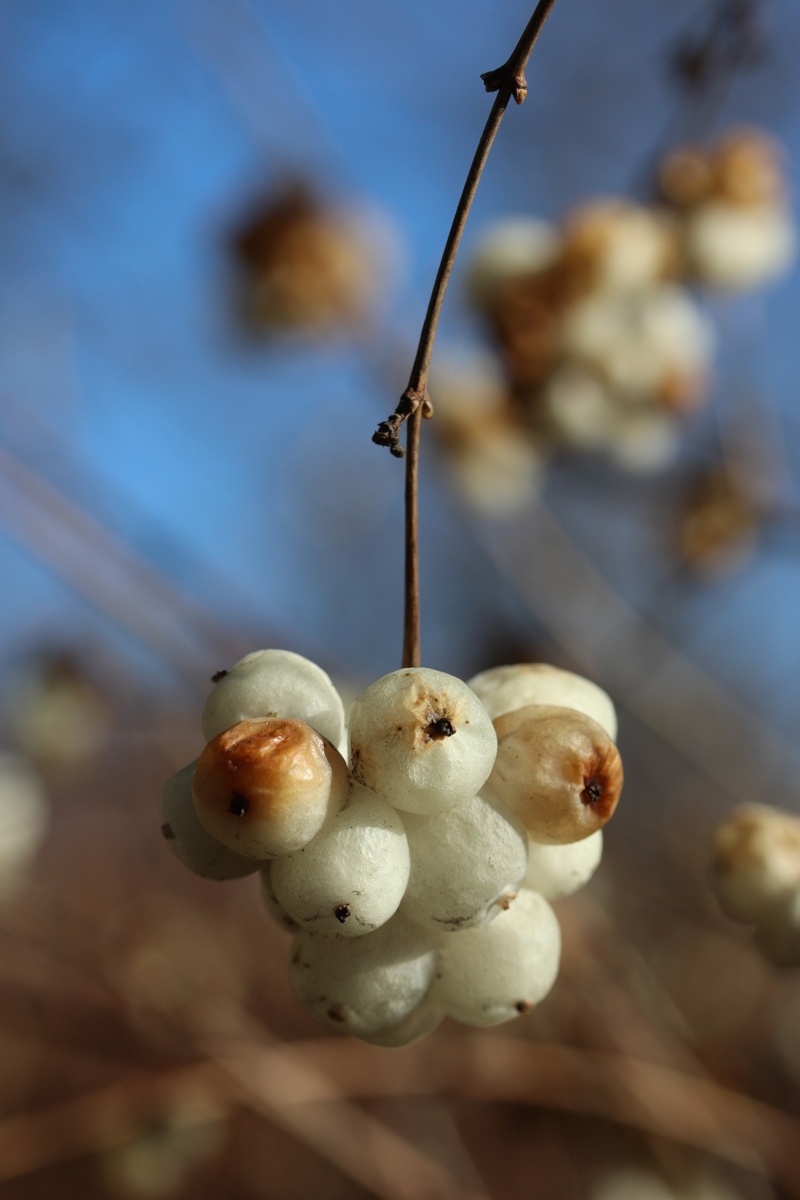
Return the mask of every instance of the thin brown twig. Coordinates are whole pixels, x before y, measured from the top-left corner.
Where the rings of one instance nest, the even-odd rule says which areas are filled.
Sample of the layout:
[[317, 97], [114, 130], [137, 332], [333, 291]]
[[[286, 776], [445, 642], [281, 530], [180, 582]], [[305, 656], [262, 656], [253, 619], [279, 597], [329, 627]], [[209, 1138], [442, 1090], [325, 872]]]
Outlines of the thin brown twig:
[[61, 579], [153, 650], [193, 689], [206, 674], [210, 652], [219, 661], [235, 660], [243, 651], [243, 643], [211, 619], [202, 609], [93, 514], [14, 454], [7, 446], [0, 444], [0, 474], [8, 503], [3, 506], [2, 524], [7, 534], [47, 564]]
[[418, 504], [418, 477], [422, 416], [422, 409], [418, 408], [410, 418], [407, 439], [408, 454], [406, 466], [405, 496], [404, 624], [402, 666], [407, 667], [419, 666], [421, 659], [418, 530], [419, 523]]
[[423, 1150], [354, 1103], [346, 1090], [302, 1055], [296, 1055], [290, 1045], [275, 1045], [265, 1050], [262, 1039], [254, 1043], [230, 1040], [211, 1052], [212, 1061], [240, 1090], [240, 1097], [253, 1110], [300, 1139], [381, 1200], [489, 1200], [483, 1187], [461, 1187], [448, 1171]]
[[[767, 782], [779, 797], [800, 771], [800, 755], [794, 746], [684, 654], [676, 650], [657, 628], [638, 614], [626, 599], [602, 576], [546, 504], [538, 500], [532, 509], [507, 526], [506, 537], [498, 540], [494, 530], [476, 528], [480, 543], [495, 568], [513, 587], [555, 642], [564, 647], [580, 672], [603, 680], [608, 688], [635, 718], [737, 802], [747, 802], [765, 789], [763, 766], [771, 768]], [[536, 564], [547, 561], [549, 586], [543, 586]], [[683, 704], [674, 704], [674, 696], [685, 697]], [[558, 599], [569, 594], [569, 605]]]
[[704, 1078], [652, 1062], [551, 1043], [534, 1043], [481, 1031], [481, 1036], [439, 1034], [436, 1038], [390, 1057], [363, 1044], [331, 1038], [281, 1047], [278, 1052], [251, 1044], [238, 1052], [248, 1055], [252, 1073], [267, 1078], [274, 1066], [300, 1063], [319, 1072], [320, 1090], [304, 1093], [302, 1103], [324, 1099], [332, 1085], [350, 1098], [442, 1094], [467, 1099], [531, 1105], [545, 1109], [590, 1115], [705, 1152], [778, 1182], [793, 1200], [800, 1200], [800, 1122], [775, 1107]]
[[487, 91], [497, 93], [468, 172], [444, 248], [426, 312], [408, 384], [394, 412], [380, 425], [373, 437], [374, 443], [388, 447], [394, 456], [403, 457], [406, 453], [400, 445], [399, 434], [403, 424], [409, 420], [407, 439], [405, 608], [403, 666], [417, 666], [420, 660], [417, 517], [418, 499], [418, 461], [421, 418], [433, 415], [427, 391], [429, 368], [443, 301], [468, 215], [493, 142], [512, 96], [518, 105], [524, 101], [527, 91], [525, 72], [531, 53], [555, 0], [540, 0], [520, 39], [506, 62], [499, 68], [486, 72], [481, 77]]
[[540, 0], [528, 24], [509, 58], [501, 67], [484, 73], [481, 77], [488, 92], [498, 92], [479, 141], [453, 219], [428, 304], [408, 385], [392, 415], [380, 425], [372, 440], [377, 444], [387, 446], [395, 456], [402, 457], [404, 452], [399, 443], [399, 429], [422, 405], [425, 416], [428, 373], [442, 305], [466, 221], [491, 148], [511, 97], [520, 105], [524, 100], [527, 92], [525, 70], [536, 41], [556, 0]]
[[233, 1088], [225, 1087], [215, 1064], [201, 1062], [152, 1075], [137, 1074], [91, 1092], [32, 1111], [4, 1118], [0, 1123], [0, 1181], [5, 1182], [90, 1154], [98, 1154], [126, 1144], [141, 1134], [155, 1116], [167, 1116], [177, 1126], [203, 1125], [223, 1119], [234, 1105]]

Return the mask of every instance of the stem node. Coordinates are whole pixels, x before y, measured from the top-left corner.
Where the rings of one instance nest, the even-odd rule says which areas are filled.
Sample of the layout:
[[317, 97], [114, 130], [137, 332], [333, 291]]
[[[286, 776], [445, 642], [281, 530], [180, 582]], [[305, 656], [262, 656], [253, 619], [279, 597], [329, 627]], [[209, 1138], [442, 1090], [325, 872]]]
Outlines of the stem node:
[[518, 105], [523, 103], [527, 94], [527, 81], [523, 69], [518, 68], [513, 59], [509, 59], [502, 67], [482, 74], [481, 78], [484, 83], [485, 89], [489, 93], [507, 90]]

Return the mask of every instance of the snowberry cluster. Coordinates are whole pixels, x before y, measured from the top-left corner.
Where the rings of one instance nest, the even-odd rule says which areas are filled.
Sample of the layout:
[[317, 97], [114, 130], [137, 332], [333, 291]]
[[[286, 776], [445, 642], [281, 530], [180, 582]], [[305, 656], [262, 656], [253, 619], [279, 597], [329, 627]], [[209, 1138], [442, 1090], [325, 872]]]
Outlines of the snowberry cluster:
[[343, 704], [328, 676], [314, 664], [290, 651], [266, 650], [250, 654], [217, 681], [202, 713], [206, 746], [198, 760], [170, 779], [163, 792], [162, 830], [174, 852], [191, 870], [213, 879], [232, 879], [260, 870], [263, 897], [269, 911], [295, 933], [290, 969], [294, 990], [306, 1010], [322, 1023], [384, 1046], [402, 1045], [433, 1030], [445, 1014], [471, 1025], [493, 1025], [528, 1011], [547, 994], [558, 973], [561, 931], [548, 901], [572, 893], [590, 878], [602, 855], [602, 826], [614, 812], [622, 784], [614, 708], [604, 691], [577, 675], [546, 665], [501, 666], [465, 682], [442, 672], [420, 668], [401, 669], [378, 680], [355, 700], [349, 721], [350, 769], [340, 750], [345, 731]]
[[717, 830], [712, 871], [712, 886], [724, 911], [733, 919], [755, 926], [756, 942], [766, 958], [776, 966], [800, 967], [800, 816], [766, 805], [745, 805], [736, 810]]
[[794, 259], [795, 237], [779, 148], [761, 131], [743, 130], [730, 134], [709, 150], [686, 146], [668, 155], [659, 169], [659, 201], [647, 206], [618, 198], [590, 201], [575, 208], [557, 225], [530, 218], [506, 219], [490, 228], [476, 249], [468, 273], [468, 294], [490, 337], [490, 355], [440, 372], [432, 391], [440, 431], [458, 485], [478, 507], [514, 509], [535, 490], [546, 457], [559, 448], [595, 452], [632, 471], [651, 472], [671, 462], [679, 446], [682, 421], [707, 400], [714, 342], [712, 325], [693, 294], [695, 288], [732, 293], [758, 288], [787, 271]]

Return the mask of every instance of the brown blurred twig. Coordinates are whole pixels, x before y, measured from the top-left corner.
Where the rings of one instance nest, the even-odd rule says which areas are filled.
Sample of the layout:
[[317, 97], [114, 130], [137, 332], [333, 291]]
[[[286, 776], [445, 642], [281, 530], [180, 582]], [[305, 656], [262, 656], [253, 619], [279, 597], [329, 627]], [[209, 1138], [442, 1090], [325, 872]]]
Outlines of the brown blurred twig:
[[594, 1116], [716, 1155], [725, 1161], [775, 1179], [793, 1199], [800, 1197], [800, 1122], [772, 1106], [715, 1083], [657, 1064], [560, 1045], [534, 1043], [484, 1032], [479, 1035], [443, 1035], [390, 1056], [362, 1044], [335, 1039], [324, 1039], [268, 1050], [253, 1044], [231, 1047], [242, 1059], [247, 1058], [258, 1078], [278, 1077], [298, 1064], [313, 1073], [303, 1077], [309, 1086], [318, 1071], [318, 1085], [302, 1092], [302, 1104], [326, 1099], [334, 1088], [351, 1097], [447, 1094], [459, 1098], [530, 1105]]
[[0, 519], [8, 534], [43, 561], [81, 595], [152, 649], [196, 690], [207, 676], [210, 666], [234, 660], [244, 652], [242, 640], [211, 620], [197, 605], [93, 515], [0, 444]]
[[219, 1073], [212, 1064], [201, 1063], [149, 1076], [138, 1074], [84, 1095], [62, 1102], [0, 1120], [0, 1182], [6, 1182], [87, 1154], [97, 1154], [125, 1144], [140, 1134], [153, 1120], [167, 1115], [176, 1126], [202, 1125], [222, 1119], [235, 1103], [220, 1085]]
[[[534, 510], [508, 522], [501, 539], [494, 530], [477, 530], [484, 552], [558, 644], [564, 646], [579, 671], [597, 679], [655, 735], [738, 802], [750, 802], [770, 788], [777, 799], [785, 787], [800, 776], [800, 753], [748, 708], [637, 613], [593, 565], [544, 502], [537, 502]], [[547, 578], [543, 578], [538, 565], [545, 560], [549, 565]], [[767, 767], [773, 777], [764, 778]]]

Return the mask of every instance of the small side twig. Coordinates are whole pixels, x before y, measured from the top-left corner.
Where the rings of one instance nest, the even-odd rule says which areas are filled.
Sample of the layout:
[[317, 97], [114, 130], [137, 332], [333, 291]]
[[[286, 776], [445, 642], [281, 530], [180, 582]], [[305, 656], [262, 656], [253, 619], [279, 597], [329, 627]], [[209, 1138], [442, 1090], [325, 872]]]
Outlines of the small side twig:
[[521, 105], [527, 93], [525, 70], [535, 43], [556, 0], [540, 0], [513, 52], [502, 66], [481, 75], [487, 91], [497, 93], [470, 167], [454, 216], [431, 293], [408, 385], [393, 413], [381, 423], [373, 437], [374, 443], [388, 447], [393, 456], [403, 457], [405, 452], [400, 443], [400, 429], [409, 420], [406, 490], [406, 586], [403, 666], [419, 665], [419, 611], [416, 522], [417, 498], [417, 461], [421, 418], [433, 415], [427, 385], [431, 357], [443, 301], [468, 214], [492, 144], [511, 98]]

